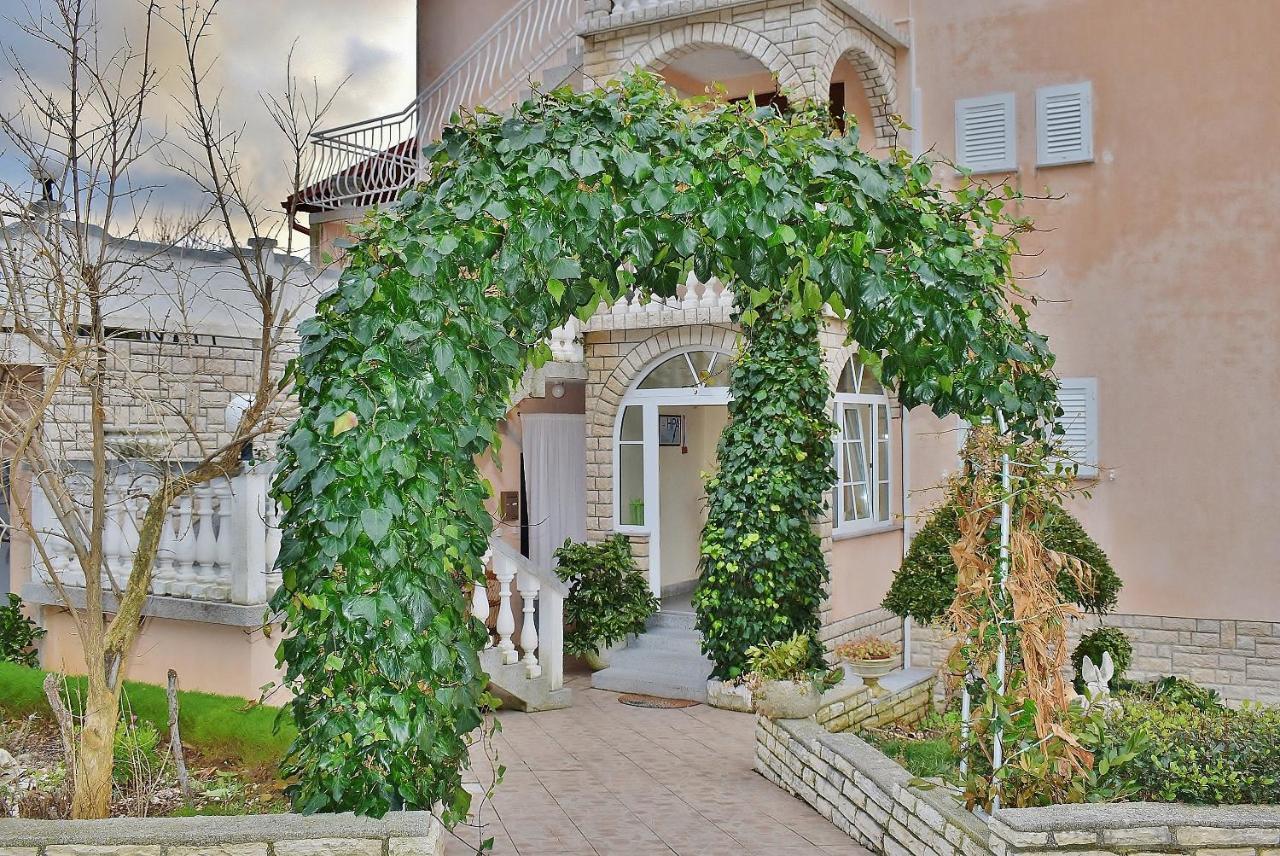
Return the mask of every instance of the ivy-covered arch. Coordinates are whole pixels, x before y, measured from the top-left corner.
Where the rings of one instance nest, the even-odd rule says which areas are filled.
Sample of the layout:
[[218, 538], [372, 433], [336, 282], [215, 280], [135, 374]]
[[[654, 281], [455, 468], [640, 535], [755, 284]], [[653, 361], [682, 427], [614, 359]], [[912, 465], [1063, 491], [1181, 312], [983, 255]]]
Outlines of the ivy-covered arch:
[[497, 424], [526, 365], [549, 356], [543, 341], [552, 329], [634, 288], [669, 297], [689, 272], [733, 282], [746, 335], [789, 323], [810, 328], [824, 303], [848, 317], [850, 335], [904, 403], [979, 418], [999, 406], [1014, 426], [1031, 433], [1052, 410], [1051, 356], [1017, 304], [1009, 267], [1020, 223], [1005, 216], [1003, 200], [966, 187], [951, 193], [934, 184], [929, 163], [900, 154], [877, 162], [831, 129], [824, 104], [810, 104], [783, 115], [745, 105], [691, 105], [674, 99], [653, 75], [641, 73], [582, 95], [565, 90], [534, 96], [508, 115], [466, 114], [424, 153], [432, 177], [362, 223], [339, 284], [302, 326], [301, 353], [290, 369], [301, 415], [282, 443], [276, 491], [284, 507], [283, 584], [273, 601], [285, 629], [280, 651], [293, 697], [288, 709], [299, 733], [285, 764], [301, 811], [348, 810], [376, 816], [400, 805], [427, 807], [443, 800], [448, 821], [460, 819], [467, 805], [459, 774], [468, 735], [479, 723], [486, 682], [477, 658], [486, 633], [468, 614], [464, 588], [483, 579], [482, 558], [492, 526], [475, 460], [495, 442]]

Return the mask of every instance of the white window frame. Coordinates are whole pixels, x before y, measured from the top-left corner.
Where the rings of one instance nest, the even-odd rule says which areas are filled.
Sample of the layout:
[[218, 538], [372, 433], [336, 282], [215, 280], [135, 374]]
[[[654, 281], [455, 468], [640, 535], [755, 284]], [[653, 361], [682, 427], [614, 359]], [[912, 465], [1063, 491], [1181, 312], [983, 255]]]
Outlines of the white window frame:
[[[1036, 115], [1037, 167], [1049, 167], [1092, 162], [1094, 158], [1093, 149], [1092, 106], [1092, 82], [1085, 81], [1069, 84], [1041, 87], [1036, 90]], [[1051, 156], [1048, 152], [1048, 135], [1047, 109], [1049, 100], [1064, 95], [1077, 95], [1081, 102], [1081, 146], [1074, 151]]]
[[[877, 533], [897, 528], [893, 513], [895, 498], [893, 448], [893, 418], [892, 403], [887, 391], [878, 393], [835, 392], [833, 415], [836, 424], [835, 459], [836, 482], [833, 489], [833, 537], [838, 538]], [[845, 411], [869, 406], [872, 435], [866, 458], [869, 481], [867, 493], [871, 512], [869, 518], [858, 520], [845, 520], [844, 487], [851, 482], [844, 470], [843, 446], [853, 441], [845, 436]], [[885, 456], [887, 472], [881, 472], [876, 446], [880, 441], [886, 445]], [[874, 436], [880, 421], [881, 410], [888, 435], [883, 441]], [[879, 497], [881, 484], [887, 484], [887, 508], [881, 508]], [[855, 357], [851, 359], [855, 380], [857, 384], [856, 369], [859, 365]], [[864, 447], [868, 438], [863, 438]]]
[[[955, 100], [955, 145], [957, 165], [968, 169], [974, 174], [984, 174], [1004, 172], [1016, 172], [1018, 168], [1017, 156], [1016, 111], [1016, 96], [1011, 91]], [[1000, 105], [1005, 113], [1005, 124], [1003, 128], [1006, 159], [998, 162], [990, 162], [976, 165], [966, 162], [968, 158], [965, 130], [965, 118], [969, 110]]]

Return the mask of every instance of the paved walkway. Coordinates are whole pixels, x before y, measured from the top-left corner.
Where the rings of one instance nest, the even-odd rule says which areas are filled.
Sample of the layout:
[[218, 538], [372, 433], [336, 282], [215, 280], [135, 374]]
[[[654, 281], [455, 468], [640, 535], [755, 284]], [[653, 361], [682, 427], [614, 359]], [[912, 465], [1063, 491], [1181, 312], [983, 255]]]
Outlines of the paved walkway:
[[[484, 837], [495, 837], [495, 856], [550, 856], [554, 854], [597, 854], [601, 856], [717, 856], [725, 854], [865, 856], [866, 852], [806, 805], [753, 773], [754, 717], [702, 706], [673, 710], [641, 709], [620, 704], [617, 694], [590, 689], [586, 674], [574, 674], [568, 681], [575, 691], [571, 709], [531, 714], [501, 713], [502, 731], [495, 740], [498, 761], [508, 768], [493, 803], [483, 809]], [[461, 840], [449, 842], [448, 856], [472, 852]], [[474, 829], [457, 832], [472, 842], [478, 837]], [[478, 772], [487, 766], [481, 757], [475, 758]]]

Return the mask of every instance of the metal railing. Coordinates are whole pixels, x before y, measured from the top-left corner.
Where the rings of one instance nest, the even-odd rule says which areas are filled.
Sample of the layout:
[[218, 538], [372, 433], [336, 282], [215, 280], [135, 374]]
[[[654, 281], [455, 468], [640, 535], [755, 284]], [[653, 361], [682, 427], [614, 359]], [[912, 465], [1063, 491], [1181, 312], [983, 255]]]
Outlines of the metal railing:
[[461, 106], [487, 105], [500, 109], [527, 84], [529, 78], [576, 38], [575, 26], [580, 0], [524, 0], [502, 16], [477, 42], [449, 66], [410, 103], [400, 111], [315, 132], [312, 136], [313, 156], [310, 184], [299, 194], [302, 205], [317, 208], [359, 207], [393, 201], [402, 189], [421, 178], [420, 151], [440, 134], [454, 112]]

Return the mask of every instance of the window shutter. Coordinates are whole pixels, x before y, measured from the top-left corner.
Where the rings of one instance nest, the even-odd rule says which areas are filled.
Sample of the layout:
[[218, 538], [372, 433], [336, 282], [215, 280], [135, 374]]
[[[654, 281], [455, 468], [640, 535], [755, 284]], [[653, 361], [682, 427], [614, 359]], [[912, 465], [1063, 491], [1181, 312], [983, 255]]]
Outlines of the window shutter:
[[1017, 167], [1015, 128], [1015, 106], [1013, 92], [958, 100], [956, 104], [956, 159], [958, 164], [976, 173], [1006, 171], [1015, 171]]
[[1064, 432], [1059, 439], [1066, 458], [1077, 465], [1077, 475], [1081, 478], [1094, 478], [1098, 472], [1097, 378], [1062, 378], [1059, 383], [1058, 402], [1063, 412], [1058, 421]]
[[1043, 167], [1093, 161], [1092, 118], [1092, 97], [1091, 82], [1039, 88], [1036, 93], [1037, 125], [1037, 164]]

